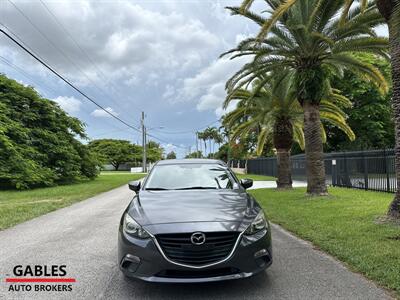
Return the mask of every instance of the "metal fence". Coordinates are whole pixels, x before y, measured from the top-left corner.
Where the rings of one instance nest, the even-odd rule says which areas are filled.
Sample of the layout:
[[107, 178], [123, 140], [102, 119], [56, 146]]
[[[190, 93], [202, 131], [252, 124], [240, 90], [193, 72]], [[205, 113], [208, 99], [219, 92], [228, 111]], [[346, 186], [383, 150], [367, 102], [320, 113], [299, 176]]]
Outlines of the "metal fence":
[[[382, 150], [326, 153], [324, 157], [327, 184], [335, 186], [389, 192], [395, 192], [397, 187], [395, 175], [395, 170], [394, 149]], [[256, 174], [273, 176], [277, 176], [277, 164], [275, 156], [270, 158], [258, 158], [240, 162], [236, 161], [236, 165], [247, 166], [247, 173]], [[292, 169], [292, 179], [306, 181], [305, 155], [293, 155], [291, 159]]]

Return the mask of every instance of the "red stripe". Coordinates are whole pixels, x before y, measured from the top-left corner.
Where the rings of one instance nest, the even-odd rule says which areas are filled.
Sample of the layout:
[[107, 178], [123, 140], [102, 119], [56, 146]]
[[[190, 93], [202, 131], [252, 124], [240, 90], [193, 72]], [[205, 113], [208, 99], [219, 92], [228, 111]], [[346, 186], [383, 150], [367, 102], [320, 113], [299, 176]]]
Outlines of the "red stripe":
[[6, 282], [76, 282], [76, 279], [74, 278], [6, 278]]

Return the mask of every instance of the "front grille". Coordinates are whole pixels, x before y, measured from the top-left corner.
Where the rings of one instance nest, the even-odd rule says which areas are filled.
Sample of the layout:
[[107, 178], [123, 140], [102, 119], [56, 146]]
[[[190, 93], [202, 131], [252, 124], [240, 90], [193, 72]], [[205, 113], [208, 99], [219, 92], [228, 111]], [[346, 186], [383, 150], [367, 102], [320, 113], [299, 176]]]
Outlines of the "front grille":
[[238, 232], [208, 232], [210, 233], [205, 233], [206, 239], [205, 243], [201, 245], [192, 245], [191, 238], [192, 233], [162, 234], [156, 235], [157, 240], [165, 254], [169, 259], [175, 262], [189, 265], [198, 266], [210, 264], [220, 261], [229, 256], [235, 244], [239, 234]]

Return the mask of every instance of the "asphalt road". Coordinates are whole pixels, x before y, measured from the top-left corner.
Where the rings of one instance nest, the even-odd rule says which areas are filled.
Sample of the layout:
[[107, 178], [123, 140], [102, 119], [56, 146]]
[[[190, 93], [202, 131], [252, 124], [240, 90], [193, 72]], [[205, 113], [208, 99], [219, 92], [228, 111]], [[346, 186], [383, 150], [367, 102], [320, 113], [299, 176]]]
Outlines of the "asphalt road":
[[[294, 237], [277, 226], [273, 226], [274, 263], [266, 272], [248, 279], [207, 284], [153, 284], [124, 279], [117, 266], [117, 229], [120, 216], [132, 197], [132, 192], [124, 186], [73, 205], [0, 232], [0, 298], [9, 299], [160, 299], [333, 299], [391, 299], [386, 292], [361, 276], [350, 272], [339, 262], [317, 250], [307, 243]], [[12, 270], [15, 265], [29, 265], [67, 264], [68, 277], [75, 277], [77, 282], [72, 284], [72, 292], [9, 292], [10, 283], [5, 283], [5, 277], [12, 276]]]

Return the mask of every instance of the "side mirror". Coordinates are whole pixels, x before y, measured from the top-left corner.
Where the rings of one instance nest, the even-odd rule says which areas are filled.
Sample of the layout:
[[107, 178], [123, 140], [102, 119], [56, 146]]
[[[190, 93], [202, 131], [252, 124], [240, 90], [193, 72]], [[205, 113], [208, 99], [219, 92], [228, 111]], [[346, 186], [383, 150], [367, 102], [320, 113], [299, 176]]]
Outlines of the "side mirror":
[[246, 189], [247, 189], [253, 186], [253, 180], [251, 179], [243, 179], [241, 180], [240, 181], [240, 182], [243, 188]]
[[137, 193], [140, 189], [141, 185], [141, 182], [139, 181], [132, 181], [128, 183], [129, 189]]

